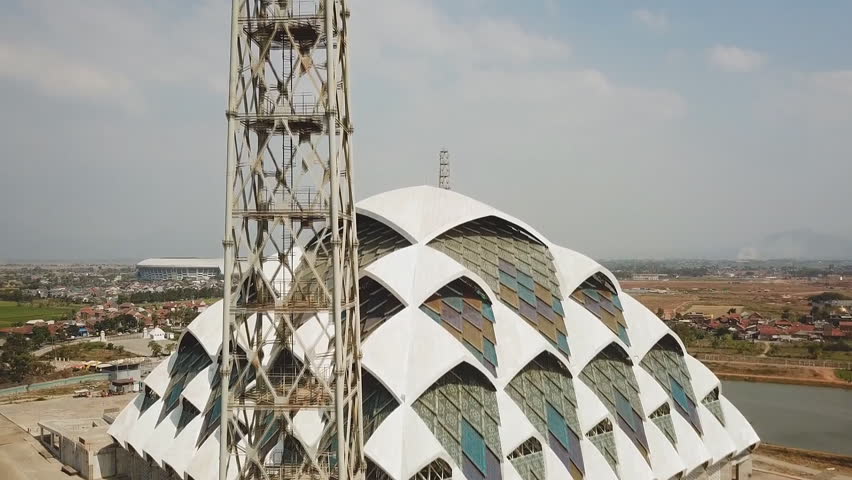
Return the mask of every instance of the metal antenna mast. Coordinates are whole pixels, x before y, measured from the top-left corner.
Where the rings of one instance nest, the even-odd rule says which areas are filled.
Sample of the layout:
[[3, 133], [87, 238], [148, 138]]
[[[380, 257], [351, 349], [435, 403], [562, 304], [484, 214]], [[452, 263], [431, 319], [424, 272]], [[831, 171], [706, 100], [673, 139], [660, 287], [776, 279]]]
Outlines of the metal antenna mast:
[[439, 154], [439, 161], [440, 165], [439, 170], [439, 188], [450, 190], [450, 175], [449, 154], [447, 149], [442, 149]]
[[[223, 338], [219, 376], [220, 435], [219, 480], [310, 478], [314, 480], [362, 480], [364, 472], [358, 293], [358, 265], [352, 170], [348, 40], [348, 0], [232, 0], [230, 71], [228, 118]], [[307, 410], [315, 411], [326, 425], [318, 447], [306, 447], [294, 434], [293, 419], [296, 413]], [[312, 335], [296, 335], [300, 327], [309, 324]]]

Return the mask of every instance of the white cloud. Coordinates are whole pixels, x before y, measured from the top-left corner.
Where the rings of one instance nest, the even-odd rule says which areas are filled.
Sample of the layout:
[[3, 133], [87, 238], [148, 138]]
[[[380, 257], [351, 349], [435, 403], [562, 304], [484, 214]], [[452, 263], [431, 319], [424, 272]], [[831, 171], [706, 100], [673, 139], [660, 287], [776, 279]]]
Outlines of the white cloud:
[[708, 50], [708, 60], [711, 65], [724, 71], [733, 72], [750, 72], [758, 70], [766, 63], [766, 55], [756, 51], [741, 48], [734, 46], [716, 45]]
[[665, 12], [655, 12], [645, 9], [640, 9], [632, 11], [632, 18], [637, 22], [642, 24], [651, 30], [659, 32], [666, 30], [668, 26], [668, 19]]
[[50, 49], [0, 43], [0, 77], [27, 84], [38, 90], [42, 94], [53, 97], [61, 97], [115, 103], [130, 111], [139, 111], [142, 107], [141, 97], [137, 88], [126, 75], [90, 65], [80, 60], [72, 58]]
[[810, 74], [810, 82], [814, 87], [827, 93], [833, 93], [852, 97], [852, 70], [847, 70], [843, 71], [837, 71], [817, 72]]
[[17, 2], [18, 14], [0, 18], [1, 75], [21, 81], [31, 78], [33, 86], [42, 94], [56, 97], [85, 98], [110, 103], [129, 110], [139, 110], [146, 100], [162, 95], [162, 88], [188, 88], [225, 97], [227, 91], [228, 3], [221, 0], [203, 0], [176, 4], [143, 2], [130, 3], [105, 0], [29, 0]]

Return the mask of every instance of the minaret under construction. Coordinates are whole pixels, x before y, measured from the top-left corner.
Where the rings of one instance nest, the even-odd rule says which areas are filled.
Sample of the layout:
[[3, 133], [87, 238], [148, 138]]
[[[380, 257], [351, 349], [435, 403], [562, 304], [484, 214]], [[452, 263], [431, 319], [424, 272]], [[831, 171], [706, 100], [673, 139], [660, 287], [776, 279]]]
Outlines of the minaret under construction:
[[[218, 383], [221, 403], [220, 480], [306, 478], [315, 480], [363, 478], [364, 465], [363, 450], [357, 248], [352, 171], [349, 61], [347, 39], [349, 13], [346, 0], [232, 0], [230, 75], [228, 110], [223, 346]], [[306, 452], [293, 434], [293, 419], [297, 412], [313, 410], [325, 421], [321, 445], [318, 452]], [[294, 332], [311, 321], [324, 327], [309, 345]]]

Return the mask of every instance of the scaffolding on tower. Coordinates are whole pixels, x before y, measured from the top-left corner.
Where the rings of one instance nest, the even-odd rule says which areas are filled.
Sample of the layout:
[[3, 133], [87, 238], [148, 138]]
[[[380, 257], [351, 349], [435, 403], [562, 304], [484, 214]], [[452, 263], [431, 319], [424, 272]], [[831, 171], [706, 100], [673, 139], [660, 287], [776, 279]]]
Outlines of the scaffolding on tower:
[[[361, 480], [364, 476], [358, 289], [358, 262], [353, 189], [347, 29], [350, 14], [346, 0], [232, 0], [227, 155], [223, 338], [219, 375], [220, 429], [219, 479], [262, 479]], [[318, 448], [306, 448], [294, 433], [294, 416], [301, 411], [313, 411], [323, 420], [324, 428]], [[310, 337], [297, 333], [306, 324], [322, 327]]]
[[450, 190], [450, 174], [449, 153], [447, 149], [442, 149], [439, 153], [439, 182], [438, 186], [443, 189]]

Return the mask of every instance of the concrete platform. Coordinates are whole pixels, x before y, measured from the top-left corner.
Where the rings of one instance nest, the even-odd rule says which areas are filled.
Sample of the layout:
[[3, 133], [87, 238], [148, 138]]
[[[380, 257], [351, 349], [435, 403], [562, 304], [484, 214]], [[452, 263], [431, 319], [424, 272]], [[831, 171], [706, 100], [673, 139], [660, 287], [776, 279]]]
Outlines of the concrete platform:
[[58, 460], [54, 459], [48, 451], [32, 436], [4, 416], [0, 416], [0, 476], [5, 480], [69, 480], [69, 476], [61, 471], [62, 465]]
[[0, 405], [0, 413], [26, 431], [37, 434], [39, 422], [47, 421], [64, 420], [70, 418], [98, 418], [102, 417], [104, 410], [117, 408], [121, 409], [135, 398], [135, 394], [125, 394], [120, 396], [108, 397], [74, 398], [70, 396], [58, 397], [40, 401], [12, 404]]

